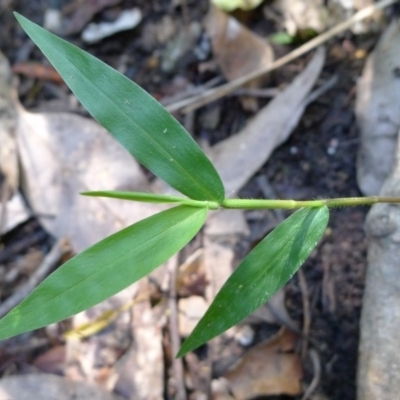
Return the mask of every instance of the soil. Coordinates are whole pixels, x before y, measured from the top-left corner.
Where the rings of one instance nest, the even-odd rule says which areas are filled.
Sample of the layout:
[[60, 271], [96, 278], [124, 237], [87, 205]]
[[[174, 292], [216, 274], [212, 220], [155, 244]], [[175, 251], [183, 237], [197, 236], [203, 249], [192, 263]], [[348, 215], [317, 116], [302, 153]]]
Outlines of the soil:
[[[266, 176], [280, 198], [317, 198], [359, 196], [355, 169], [358, 144], [358, 135], [354, 113], [355, 89], [356, 79], [360, 74], [364, 61], [354, 58], [354, 50], [360, 45], [369, 48], [376, 38], [354, 37], [349, 33], [328, 43], [328, 58], [321, 78], [327, 78], [334, 74], [338, 76], [338, 83], [308, 107], [299, 125], [287, 142], [275, 151], [271, 158], [258, 174]], [[355, 400], [355, 385], [360, 316], [366, 264], [366, 241], [363, 225], [368, 208], [332, 209], [328, 232], [303, 267], [310, 300], [311, 327], [310, 334], [318, 351], [322, 372], [319, 386], [330, 400]], [[121, 55], [126, 55], [127, 75], [159, 99], [167, 93], [176, 77], [183, 77], [195, 84], [201, 84], [220, 72], [199, 72], [198, 61], [189, 58], [170, 73], [163, 72], [159, 66], [151, 66], [160, 48], [150, 49], [143, 45], [140, 33], [136, 30], [113, 36], [96, 45], [86, 46], [76, 35], [67, 38], [115, 67], [121, 65]], [[12, 64], [30, 59], [45, 62], [37, 49], [29, 46], [27, 39], [12, 16], [11, 10], [15, 10], [41, 25], [47, 4], [44, 0], [31, 2], [9, 0], [8, 7], [0, 6], [0, 47]], [[244, 111], [236, 97], [219, 100], [217, 105], [228, 112], [223, 113], [216, 129], [205, 128], [201, 123], [202, 116], [212, 105], [197, 112], [194, 131], [195, 138], [215, 143], [243, 126], [249, 114]], [[119, 7], [141, 6], [144, 17], [140, 30], [159, 20], [165, 15], [171, 15], [173, 19], [182, 19], [182, 12], [190, 20], [201, 20], [207, 9], [207, 1], [187, 1], [189, 8], [173, 7], [168, 0], [141, 1], [122, 1]], [[1, 239], [3, 246], [0, 251], [0, 259], [6, 252], [11, 260], [25, 253], [33, 246], [48, 248], [50, 238], [45, 236], [34, 219]], [[297, 276], [287, 285], [287, 306], [293, 318], [301, 322], [303, 317], [302, 293]], [[21, 87], [27, 88], [20, 95], [25, 106], [32, 107], [51, 96], [49, 86], [44, 82], [43, 90], [32, 99], [33, 82], [21, 77]], [[285, 85], [305, 65], [307, 57], [279, 70], [271, 79], [271, 86]], [[250, 28], [264, 35], [256, 12], [246, 21]], [[307, 360], [305, 381], [310, 382], [314, 373]], [[27, 363], [32, 354], [21, 357]], [[277, 52], [290, 50], [278, 47]], [[28, 243], [14, 250], [21, 242]], [[2, 373], [9, 367], [2, 365]], [[250, 182], [246, 193], [255, 182]], [[22, 48], [29, 54], [24, 56]], [[343, 48], [354, 49], [346, 52]]]

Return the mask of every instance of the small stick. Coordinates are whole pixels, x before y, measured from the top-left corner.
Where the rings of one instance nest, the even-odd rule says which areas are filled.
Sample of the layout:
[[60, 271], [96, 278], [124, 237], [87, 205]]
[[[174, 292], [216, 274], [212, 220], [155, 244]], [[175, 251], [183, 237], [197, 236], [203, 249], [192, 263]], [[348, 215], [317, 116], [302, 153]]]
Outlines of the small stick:
[[222, 97], [230, 93], [254, 79], [273, 71], [294, 60], [319, 46], [343, 31], [349, 28], [354, 24], [372, 15], [376, 10], [385, 8], [399, 1], [397, 0], [384, 0], [364, 8], [345, 21], [337, 25], [294, 50], [288, 54], [275, 61], [268, 66], [245, 75], [233, 81], [229, 82], [214, 89], [211, 89], [195, 97], [183, 100], [171, 106], [174, 110], [180, 110], [184, 113], [188, 113]]
[[319, 383], [321, 376], [321, 367], [319, 357], [317, 351], [313, 349], [311, 349], [309, 353], [313, 365], [314, 375], [312, 380], [301, 400], [306, 400], [310, 398], [310, 397], [317, 387]]
[[161, 99], [160, 103], [171, 113], [178, 110], [174, 108], [177, 103], [183, 100], [188, 98], [192, 98], [197, 95], [206, 91], [206, 90], [211, 88], [222, 82], [223, 80], [221, 76], [216, 77], [211, 79], [200, 86], [191, 87], [184, 91], [181, 91], [171, 96], [167, 96]]
[[[177, 267], [176, 259], [174, 258], [168, 263], [168, 269], [170, 281], [169, 288], [168, 307], [170, 312], [169, 321], [169, 327], [171, 339], [171, 350], [174, 357], [178, 352], [180, 347], [180, 340], [178, 326], [178, 320], [177, 297], [176, 289]], [[175, 356], [172, 362], [172, 367], [176, 384], [175, 385], [176, 393], [174, 397], [177, 400], [187, 400], [184, 379], [184, 375], [182, 358], [176, 358]]]
[[308, 339], [310, 332], [311, 319], [310, 312], [310, 306], [308, 289], [307, 284], [303, 270], [299, 268], [298, 273], [299, 283], [302, 295], [303, 311], [303, 336], [302, 334], [303, 339], [301, 349], [301, 356], [304, 361], [307, 353], [308, 343]]
[[188, 7], [187, 0], [182, 0], [181, 3], [183, 19], [186, 32], [190, 31], [189, 30], [190, 22], [189, 10]]
[[338, 81], [338, 77], [337, 75], [333, 75], [332, 77], [319, 87], [313, 91], [306, 97], [305, 101], [306, 105], [308, 105], [324, 94], [336, 85]]
[[239, 88], [231, 95], [236, 96], [250, 96], [262, 98], [271, 98], [276, 96], [281, 93], [282, 93], [282, 90], [278, 88], [263, 88], [259, 89], [253, 88]]
[[0, 317], [2, 317], [6, 314], [28, 295], [44, 278], [52, 268], [54, 268], [57, 263], [60, 259], [63, 254], [67, 251], [66, 241], [60, 238], [54, 245], [49, 253], [47, 254], [42, 263], [34, 273], [30, 276], [29, 280], [12, 295], [5, 300], [0, 306]]

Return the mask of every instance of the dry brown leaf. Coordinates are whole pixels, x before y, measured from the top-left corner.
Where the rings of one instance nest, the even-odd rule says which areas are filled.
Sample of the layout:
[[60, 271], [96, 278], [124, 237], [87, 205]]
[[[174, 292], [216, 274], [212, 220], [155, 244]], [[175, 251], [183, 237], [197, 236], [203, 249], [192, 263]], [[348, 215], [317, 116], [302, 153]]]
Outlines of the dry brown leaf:
[[245, 354], [224, 376], [229, 382], [232, 391], [236, 400], [246, 400], [253, 397], [284, 394], [291, 395], [299, 395], [302, 391], [300, 381], [303, 375], [302, 370], [301, 361], [298, 355], [294, 353], [297, 337], [294, 333], [283, 328], [275, 337], [254, 347]]
[[199, 249], [186, 259], [183, 264], [179, 266], [177, 274], [176, 284], [176, 288], [177, 292], [180, 297], [186, 297], [192, 295], [196, 295], [200, 296], [204, 295], [205, 287], [208, 283], [205, 276], [204, 265], [204, 253], [203, 249]]
[[[234, 18], [228, 15], [216, 7], [212, 6], [206, 20], [206, 29], [212, 41], [213, 54], [223, 73], [228, 80], [233, 80], [242, 76], [270, 65], [274, 58], [272, 48], [266, 40], [253, 33]], [[255, 98], [248, 98], [244, 97], [242, 104], [246, 110], [257, 111], [257, 103]], [[264, 79], [250, 82], [247, 86], [252, 88], [257, 87], [265, 80], [265, 76]]]
[[64, 371], [65, 364], [66, 358], [66, 351], [64, 345], [58, 345], [51, 348], [47, 351], [39, 356], [34, 360], [33, 365], [40, 371], [46, 373], [58, 375], [62, 375]]
[[52, 66], [46, 65], [41, 64], [36, 62], [25, 62], [23, 63], [15, 64], [12, 69], [15, 74], [20, 74], [28, 77], [42, 80], [51, 81], [58, 84], [63, 84], [64, 82], [60, 75]]
[[9, 400], [30, 400], [34, 399], [47, 400], [122, 400], [122, 398], [116, 395], [110, 393], [101, 388], [82, 382], [73, 382], [67, 379], [57, 376], [49, 374], [30, 374], [28, 375], [16, 375], [6, 377], [0, 380], [0, 399]]
[[361, 146], [359, 152], [357, 167], [357, 178], [360, 189], [366, 195], [378, 195], [385, 179], [391, 171], [395, 158], [397, 136], [400, 125], [400, 53], [399, 49], [400, 35], [400, 20], [394, 20], [382, 36], [377, 46], [368, 58], [364, 70], [357, 87], [356, 114], [361, 133]]
[[63, 35], [71, 35], [79, 33], [85, 27], [88, 22], [90, 22], [95, 15], [107, 7], [115, 6], [119, 4], [122, 0], [92, 0], [88, 1], [76, 1], [69, 5], [65, 7], [73, 11], [72, 17], [64, 24]]
[[299, 329], [297, 324], [290, 316], [286, 308], [285, 303], [285, 292], [284, 288], [282, 288], [271, 297], [268, 302], [255, 311], [255, 312], [248, 317], [251, 320], [255, 320], [254, 319], [272, 324], [283, 325], [295, 330]]
[[129, 202], [113, 199], [94, 198], [79, 196], [80, 192], [90, 190], [128, 190], [147, 191], [147, 182], [139, 166], [132, 156], [101, 127], [94, 121], [72, 114], [53, 113], [32, 114], [19, 107], [17, 133], [18, 144], [23, 170], [26, 194], [31, 207], [47, 231], [59, 238], [67, 238], [75, 252], [79, 252], [116, 231], [150, 215], [160, 210], [159, 206], [150, 204]]

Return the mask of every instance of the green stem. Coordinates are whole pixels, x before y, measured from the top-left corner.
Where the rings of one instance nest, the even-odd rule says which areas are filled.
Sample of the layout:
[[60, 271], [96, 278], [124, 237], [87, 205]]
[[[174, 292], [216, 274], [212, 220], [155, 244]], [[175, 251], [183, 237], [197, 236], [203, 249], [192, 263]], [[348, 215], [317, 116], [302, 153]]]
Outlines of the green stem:
[[92, 191], [80, 193], [83, 195], [90, 196], [115, 198], [136, 201], [156, 203], [174, 203], [196, 207], [206, 207], [212, 210], [217, 210], [221, 208], [234, 209], [280, 209], [313, 208], [326, 206], [330, 207], [368, 205], [379, 203], [400, 203], [400, 198], [390, 197], [377, 197], [379, 196], [365, 197], [335, 198], [331, 199], [307, 200], [300, 201], [294, 200], [258, 199], [225, 199], [221, 204], [211, 201], [193, 200], [193, 199], [176, 196], [138, 192], [116, 191]]
[[221, 204], [221, 208], [236, 209], [292, 209], [305, 207], [308, 208], [320, 207], [324, 206], [331, 207], [349, 206], [368, 205], [379, 203], [400, 203], [400, 198], [372, 196], [370, 197], [361, 197], [339, 198], [300, 201], [294, 200], [280, 200], [270, 199], [266, 200], [250, 199], [225, 199]]

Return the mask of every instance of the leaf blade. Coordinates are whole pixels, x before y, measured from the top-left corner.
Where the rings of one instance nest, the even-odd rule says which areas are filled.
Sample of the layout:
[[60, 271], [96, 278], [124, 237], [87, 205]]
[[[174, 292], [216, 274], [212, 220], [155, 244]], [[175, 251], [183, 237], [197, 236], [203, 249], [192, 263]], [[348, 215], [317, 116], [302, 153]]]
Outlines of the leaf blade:
[[182, 197], [160, 194], [141, 192], [117, 191], [111, 191], [102, 190], [98, 191], [94, 191], [82, 192], [80, 194], [85, 196], [94, 197], [103, 197], [120, 199], [124, 200], [144, 202], [153, 203], [180, 203], [188, 199]]
[[[194, 349], [220, 334], [242, 320], [264, 303], [285, 284], [298, 269], [314, 248], [324, 232], [329, 218], [329, 210], [326, 206], [319, 208], [303, 208], [294, 213], [276, 228], [253, 249], [236, 269], [221, 289], [205, 314], [193, 331], [183, 344], [177, 355], [179, 357]], [[269, 260], [264, 261], [267, 255]]]
[[123, 289], [149, 273], [169, 258], [191, 240], [205, 222], [207, 209], [184, 206], [178, 206], [152, 216], [128, 227], [104, 239], [65, 263], [46, 279], [24, 300], [4, 317], [0, 321], [0, 340], [28, 331], [42, 327], [69, 317], [100, 302]]
[[16, 18], [26, 32], [43, 52], [91, 115], [102, 125], [141, 163], [158, 176], [180, 192], [196, 200], [222, 201], [224, 197], [224, 189], [220, 178], [213, 165], [200, 148], [182, 126], [151, 96], [130, 80], [101, 61], [73, 45], [59, 38], [15, 12]]

